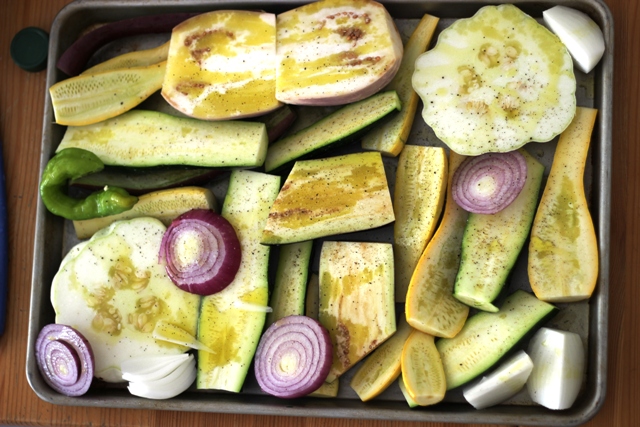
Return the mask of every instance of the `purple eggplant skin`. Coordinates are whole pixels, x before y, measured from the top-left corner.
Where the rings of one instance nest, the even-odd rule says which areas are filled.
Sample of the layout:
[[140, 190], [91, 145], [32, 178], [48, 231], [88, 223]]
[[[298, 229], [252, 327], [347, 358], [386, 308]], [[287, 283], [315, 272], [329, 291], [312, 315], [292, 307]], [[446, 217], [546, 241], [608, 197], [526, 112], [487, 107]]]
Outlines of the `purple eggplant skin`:
[[112, 22], [101, 25], [95, 29], [86, 33], [79, 38], [68, 48], [64, 52], [58, 60], [56, 65], [58, 69], [70, 76], [76, 76], [82, 72], [92, 55], [101, 47], [109, 42], [120, 38], [144, 34], [170, 33], [175, 26], [185, 20], [197, 15], [199, 13], [168, 13], [166, 14], [146, 15]]

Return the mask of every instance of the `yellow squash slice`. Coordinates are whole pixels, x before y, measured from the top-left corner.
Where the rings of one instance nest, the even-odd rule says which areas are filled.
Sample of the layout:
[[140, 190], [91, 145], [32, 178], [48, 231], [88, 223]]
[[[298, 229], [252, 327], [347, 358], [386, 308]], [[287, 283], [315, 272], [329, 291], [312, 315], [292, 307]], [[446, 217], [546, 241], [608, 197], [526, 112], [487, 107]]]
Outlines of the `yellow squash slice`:
[[421, 406], [433, 405], [443, 400], [447, 389], [444, 369], [440, 355], [435, 345], [433, 336], [414, 329], [406, 341], [402, 353], [401, 360], [402, 376], [406, 390], [412, 401]]
[[529, 248], [528, 273], [532, 289], [539, 299], [551, 302], [568, 302], [589, 299], [595, 287], [598, 275], [598, 247], [593, 222], [590, 215], [584, 189], [584, 171], [592, 133], [598, 110], [579, 107], [575, 118], [569, 127], [560, 137], [549, 176], [533, 223]]
[[405, 308], [408, 323], [414, 328], [438, 337], [453, 337], [462, 329], [469, 312], [469, 307], [452, 296], [456, 277], [460, 262], [462, 239], [468, 216], [468, 212], [459, 207], [451, 195], [451, 184], [455, 171], [466, 157], [450, 151], [449, 162], [449, 184], [443, 218], [438, 229], [420, 258], [411, 280], [407, 294]]
[[444, 202], [447, 185], [447, 157], [443, 148], [412, 145], [406, 145], [399, 158], [396, 174], [394, 197], [394, 212], [396, 220], [394, 224], [394, 251], [396, 267], [395, 272], [396, 302], [404, 302], [412, 275], [420, 257], [433, 234], [440, 216]]

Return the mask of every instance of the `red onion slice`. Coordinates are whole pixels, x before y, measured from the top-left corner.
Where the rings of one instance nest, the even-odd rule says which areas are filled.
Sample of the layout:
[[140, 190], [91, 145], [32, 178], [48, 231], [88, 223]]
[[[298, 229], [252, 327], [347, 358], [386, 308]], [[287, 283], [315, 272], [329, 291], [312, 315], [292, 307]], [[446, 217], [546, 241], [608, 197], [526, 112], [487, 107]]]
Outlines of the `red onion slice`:
[[519, 194], [524, 186], [527, 175], [527, 167], [525, 157], [518, 151], [502, 153], [488, 153], [473, 157], [468, 157], [453, 174], [452, 189], [453, 198], [460, 207], [470, 212], [481, 214], [493, 214], [499, 212], [511, 204]]
[[85, 394], [91, 385], [94, 373], [94, 358], [90, 343], [80, 332], [69, 326], [58, 324], [48, 324], [40, 332], [36, 341], [36, 358], [39, 369], [46, 383], [59, 393], [69, 396], [79, 396]]
[[317, 321], [309, 317], [298, 315], [293, 315], [281, 319], [273, 323], [264, 333], [257, 348], [254, 368], [256, 378], [262, 390], [272, 395], [283, 398], [294, 398], [306, 395], [318, 389], [327, 377], [332, 363], [332, 344], [327, 330]]
[[203, 209], [195, 209], [185, 213], [174, 220], [168, 228], [162, 239], [159, 257], [161, 262], [166, 262], [166, 272], [173, 282], [184, 291], [200, 295], [211, 295], [224, 289], [232, 282], [239, 268], [241, 259], [241, 250], [239, 241], [233, 226], [223, 217], [211, 210]]

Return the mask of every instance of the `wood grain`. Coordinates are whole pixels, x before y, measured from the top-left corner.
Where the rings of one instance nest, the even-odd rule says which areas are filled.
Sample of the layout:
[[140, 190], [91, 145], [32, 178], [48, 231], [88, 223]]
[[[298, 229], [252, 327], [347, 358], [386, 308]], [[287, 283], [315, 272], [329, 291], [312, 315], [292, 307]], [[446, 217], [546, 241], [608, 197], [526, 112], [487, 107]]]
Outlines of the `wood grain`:
[[[25, 0], [4, 2], [0, 20], [0, 129], [4, 150], [9, 212], [10, 281], [7, 330], [0, 340], [0, 424], [56, 426], [83, 426], [90, 425], [113, 426], [249, 426], [326, 427], [387, 426], [390, 422], [378, 421], [189, 413], [54, 406], [39, 399], [27, 383], [25, 372], [26, 347], [34, 228], [37, 196], [39, 156], [45, 88], [45, 73], [28, 73], [21, 70], [12, 62], [9, 52], [10, 41], [16, 32], [25, 26], [36, 26], [49, 31], [56, 14], [69, 0]], [[609, 339], [607, 396], [602, 410], [585, 425], [595, 427], [636, 425], [640, 416], [640, 371], [638, 364], [640, 341], [640, 287], [640, 162], [640, 79], [637, 71], [640, 65], [640, 7], [635, 0], [607, 0], [615, 22], [612, 200]], [[398, 423], [394, 426], [446, 426], [440, 423]]]

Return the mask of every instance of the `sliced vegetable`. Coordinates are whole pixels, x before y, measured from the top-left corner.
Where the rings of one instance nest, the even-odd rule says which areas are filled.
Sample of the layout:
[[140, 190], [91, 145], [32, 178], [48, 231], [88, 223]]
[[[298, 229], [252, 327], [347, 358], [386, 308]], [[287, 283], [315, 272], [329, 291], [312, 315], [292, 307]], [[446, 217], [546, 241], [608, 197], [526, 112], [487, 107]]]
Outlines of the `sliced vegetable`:
[[401, 391], [410, 408], [414, 408], [418, 406], [419, 406], [417, 402], [415, 402], [409, 393], [407, 389], [403, 378], [401, 374], [398, 380], [398, 384]]
[[176, 287], [167, 276], [157, 257], [165, 227], [160, 221], [149, 217], [143, 217], [114, 223], [95, 234], [90, 240], [82, 242], [66, 256], [53, 280], [51, 288], [51, 301], [56, 314], [55, 322], [71, 326], [84, 335], [91, 344], [95, 358], [95, 376], [108, 382], [122, 382], [121, 362], [136, 357], [184, 353], [188, 347], [155, 340], [151, 335], [158, 321], [164, 320], [195, 335], [201, 297], [183, 291]]
[[526, 161], [527, 177], [523, 188], [515, 200], [504, 209], [494, 214], [482, 214], [470, 213], [463, 237], [460, 266], [456, 278], [454, 290], [455, 298], [472, 307], [482, 310], [495, 312], [499, 309], [492, 303], [499, 295], [528, 237], [538, 202], [538, 197], [545, 167], [523, 149], [520, 150]]
[[317, 156], [319, 152], [323, 152], [339, 144], [344, 144], [354, 140], [384, 117], [394, 111], [401, 109], [401, 103], [395, 91], [389, 91], [376, 94], [366, 99], [344, 106], [317, 122], [299, 131], [276, 142], [269, 147], [264, 167], [267, 172], [287, 169], [297, 160]]
[[479, 214], [494, 214], [501, 211], [514, 201], [523, 189], [527, 176], [527, 163], [521, 152], [514, 151], [506, 153], [488, 153], [473, 157], [468, 157], [456, 171], [453, 178], [453, 197], [459, 206], [468, 211]]
[[189, 19], [174, 27], [172, 31], [167, 64], [167, 71], [161, 92], [166, 101], [179, 111], [191, 117], [206, 120], [235, 119], [260, 115], [278, 108], [281, 104], [276, 98], [276, 15], [263, 12], [234, 10], [218, 10], [201, 14]]
[[194, 119], [174, 116], [160, 112], [144, 110], [132, 110], [115, 118], [91, 125], [68, 127], [59, 146], [57, 151], [70, 147], [78, 147], [93, 152], [107, 165], [134, 167], [144, 167], [164, 165], [184, 165], [208, 167], [221, 167], [260, 166], [264, 163], [268, 142], [266, 127], [263, 123], [234, 121], [218, 122], [206, 122]]
[[56, 123], [61, 125], [78, 126], [91, 125], [117, 116], [135, 107], [161, 88], [166, 68], [166, 61], [145, 67], [113, 70], [78, 76], [61, 81], [50, 87], [49, 91], [55, 117]]
[[102, 189], [106, 185], [110, 187], [119, 187], [124, 189], [130, 194], [138, 196], [157, 191], [180, 187], [203, 185], [226, 172], [217, 168], [204, 168], [184, 166], [166, 166], [142, 168], [136, 168], [108, 166], [101, 171], [71, 180], [70, 185], [74, 187], [95, 190]]
[[578, 397], [584, 379], [586, 364], [585, 350], [580, 336], [576, 333], [547, 328], [541, 328], [533, 337], [529, 343], [528, 352], [533, 362], [533, 369], [527, 383], [527, 388], [530, 396], [533, 401], [550, 409], [561, 410], [570, 408]]
[[477, 155], [489, 152], [508, 152], [519, 148], [531, 141], [545, 142], [551, 140], [568, 126], [575, 113], [576, 101], [576, 84], [571, 56], [561, 41], [542, 25], [513, 5], [483, 6], [473, 17], [457, 20], [440, 34], [436, 46], [417, 58], [412, 85], [423, 101], [423, 118], [441, 140], [457, 153], [467, 155]]
[[332, 344], [327, 331], [318, 321], [302, 315], [291, 315], [275, 321], [264, 333], [257, 348], [255, 362], [255, 376], [262, 390], [272, 395], [283, 398], [294, 398], [304, 396], [318, 389], [325, 379], [331, 366], [332, 356]]
[[161, 320], [156, 323], [155, 327], [152, 333], [152, 337], [158, 340], [165, 341], [198, 350], [202, 350], [214, 353], [215, 351], [209, 348], [198, 340], [194, 335], [180, 327], [168, 322], [165, 320]]
[[381, 393], [397, 379], [401, 372], [401, 357], [404, 345], [412, 330], [402, 315], [397, 325], [397, 329], [394, 334], [366, 358], [352, 378], [350, 385], [362, 401], [367, 401], [372, 399]]
[[464, 388], [463, 395], [468, 402], [477, 409], [482, 409], [499, 404], [517, 394], [525, 385], [533, 368], [533, 364], [529, 356], [524, 351], [520, 351], [503, 363], [495, 370], [478, 382]]
[[279, 101], [289, 104], [310, 105], [340, 105], [358, 101], [376, 93], [394, 77], [400, 66], [403, 52], [402, 42], [393, 20], [382, 4], [368, 0], [323, 0], [289, 10], [277, 16], [277, 65], [276, 96]]
[[375, 127], [362, 137], [362, 149], [373, 150], [379, 151], [384, 155], [395, 157], [399, 155], [408, 139], [416, 113], [419, 98], [411, 83], [417, 57], [425, 51], [429, 44], [440, 19], [425, 13], [405, 45], [401, 65], [393, 79], [383, 90], [393, 90], [397, 92], [402, 104], [402, 110], [387, 122]]
[[77, 330], [69, 326], [61, 324], [47, 324], [39, 333], [35, 343], [37, 365], [46, 383], [56, 391], [67, 396], [79, 396], [85, 394], [89, 389], [92, 383], [94, 372], [94, 357], [91, 345], [84, 335]]
[[159, 253], [159, 259], [165, 266], [167, 274], [176, 285], [182, 290], [199, 295], [209, 295], [220, 292], [233, 282], [240, 265], [242, 255], [239, 241], [235, 230], [228, 220], [209, 209], [193, 209], [177, 217], [167, 229], [163, 237]]
[[222, 216], [228, 220], [236, 231], [239, 239], [242, 252], [241, 264], [233, 282], [223, 292], [203, 297], [200, 313], [197, 339], [216, 353], [198, 351], [198, 369], [197, 388], [225, 390], [238, 393], [242, 387], [262, 333], [268, 308], [268, 268], [270, 247], [260, 244], [260, 240], [270, 207], [275, 199], [280, 187], [280, 177], [257, 172], [244, 170], [234, 170], [231, 174], [228, 188], [222, 210]]
[[434, 343], [434, 337], [417, 330], [413, 330], [407, 339], [402, 350], [401, 361], [402, 378], [407, 392], [413, 401], [421, 406], [433, 405], [443, 400], [447, 389], [447, 384], [440, 355]]
[[189, 388], [196, 378], [196, 368], [194, 355], [190, 354], [172, 370], [160, 378], [140, 380], [130, 380], [128, 387], [129, 392], [134, 395], [150, 399], [168, 399], [177, 396]]
[[381, 155], [376, 152], [365, 152], [314, 160], [298, 161], [294, 166], [271, 209], [262, 237], [262, 244], [287, 244], [337, 234], [369, 229], [388, 224], [394, 220], [393, 207]]
[[271, 325], [274, 322], [282, 318], [292, 315], [303, 315], [304, 311], [306, 290], [312, 251], [313, 247], [313, 241], [302, 242], [284, 245], [280, 247], [279, 257], [274, 286], [272, 294], [270, 298], [270, 305], [273, 311], [267, 315], [267, 325]]
[[601, 59], [605, 50], [605, 45], [604, 36], [600, 28], [589, 15], [579, 10], [564, 6], [558, 5], [544, 11], [542, 15], [545, 23], [559, 38], [565, 45], [572, 56], [575, 63], [582, 72], [588, 73], [594, 68]]
[[570, 127], [560, 136], [547, 182], [533, 223], [529, 247], [528, 274], [532, 289], [539, 299], [554, 302], [567, 302], [587, 299], [591, 296], [597, 283], [599, 264], [598, 244], [593, 223], [585, 194], [584, 181], [584, 173], [591, 137], [598, 110], [580, 107]]
[[269, 142], [272, 143], [279, 139], [293, 124], [297, 118], [297, 114], [290, 105], [285, 105], [260, 117], [255, 120], [264, 123], [267, 129]]
[[84, 220], [120, 214], [131, 209], [139, 198], [130, 195], [123, 189], [116, 187], [106, 187], [101, 191], [97, 191], [82, 199], [76, 199], [66, 194], [66, 188], [69, 180], [102, 170], [104, 166], [103, 162], [91, 152], [76, 148], [70, 148], [57, 152], [47, 164], [42, 174], [39, 188], [42, 201], [49, 211], [54, 214], [70, 220]]
[[[307, 291], [305, 297], [305, 315], [313, 319], [318, 320], [319, 312], [319, 278], [317, 274], [313, 273], [310, 276], [307, 286]], [[340, 381], [339, 377], [330, 383], [325, 382], [317, 389], [313, 392], [308, 396], [317, 397], [329, 398], [338, 396]]]
[[393, 252], [391, 244], [383, 243], [325, 241], [322, 246], [319, 263], [320, 295], [319, 317], [320, 323], [328, 329], [333, 345], [333, 363], [326, 381], [332, 382], [390, 337], [396, 330], [395, 310], [393, 292]]
[[179, 23], [197, 14], [194, 13], [169, 13], [167, 14], [148, 15], [130, 18], [104, 24], [80, 37], [68, 48], [63, 52], [56, 65], [60, 70], [71, 76], [75, 76], [81, 72], [92, 55], [103, 45], [116, 39], [134, 35], [158, 33], [167, 33]]
[[441, 214], [447, 189], [447, 158], [444, 148], [412, 145], [406, 145], [400, 156], [397, 164], [393, 206], [395, 218], [394, 227], [395, 285], [395, 297], [397, 302], [405, 302], [410, 281], [422, 253], [432, 237]]
[[161, 190], [140, 196], [132, 208], [119, 214], [84, 220], [72, 221], [78, 239], [87, 239], [100, 230], [119, 220], [126, 220], [146, 216], [155, 218], [161, 221], [165, 226], [169, 226], [176, 217], [192, 209], [207, 209], [216, 210], [217, 202], [214, 195], [209, 189], [202, 187], [181, 187], [175, 189]]
[[468, 216], [468, 212], [458, 206], [451, 196], [452, 189], [451, 183], [456, 170], [463, 161], [465, 157], [450, 151], [449, 160], [448, 189], [443, 217], [435, 234], [422, 254], [412, 276], [407, 293], [405, 307], [407, 322], [414, 328], [434, 336], [451, 338], [459, 332], [468, 316], [469, 307], [453, 297], [453, 292], [456, 276], [459, 269], [462, 239]]
[[169, 41], [163, 44], [154, 48], [129, 52], [115, 57], [100, 63], [82, 72], [81, 74], [93, 74], [101, 72], [132, 68], [145, 67], [162, 62], [167, 60], [169, 48]]
[[175, 355], [163, 355], [147, 357], [139, 357], [126, 360], [121, 363], [122, 375], [123, 380], [133, 382], [141, 382], [159, 380], [175, 370], [179, 366], [187, 361], [190, 355], [186, 353]]
[[539, 300], [531, 294], [522, 290], [518, 290], [508, 296], [497, 313], [480, 312], [469, 318], [460, 332], [454, 338], [443, 338], [437, 341], [436, 345], [442, 358], [446, 380], [448, 390], [458, 387], [472, 380], [494, 366], [519, 342], [526, 336], [534, 331], [557, 312], [557, 308], [550, 304]]

